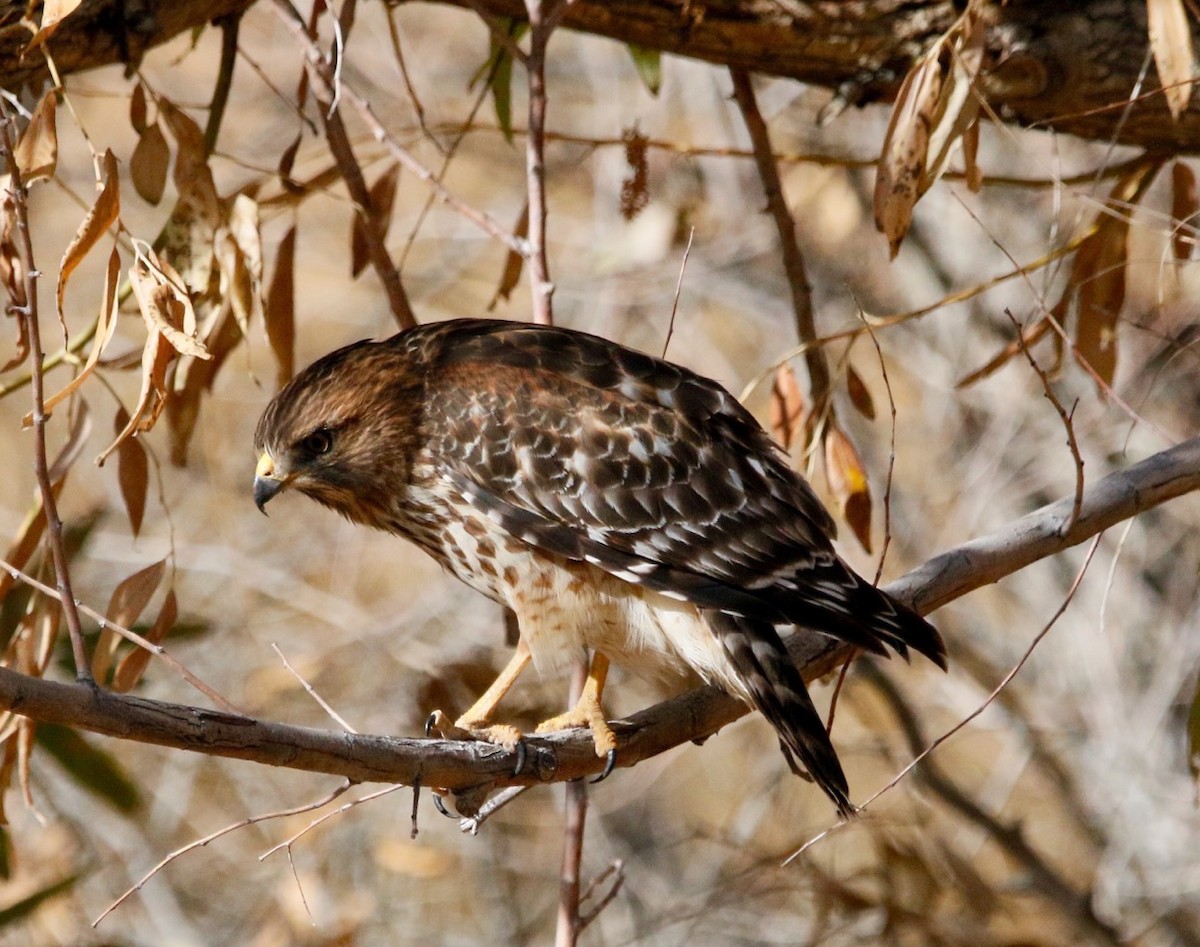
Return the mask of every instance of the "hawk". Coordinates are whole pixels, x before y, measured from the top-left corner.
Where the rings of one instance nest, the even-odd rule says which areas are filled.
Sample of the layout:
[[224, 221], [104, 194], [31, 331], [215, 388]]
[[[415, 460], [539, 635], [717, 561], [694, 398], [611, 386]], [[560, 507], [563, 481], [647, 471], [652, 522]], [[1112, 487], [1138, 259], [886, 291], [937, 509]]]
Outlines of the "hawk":
[[600, 702], [610, 660], [644, 677], [676, 681], [695, 674], [762, 712], [774, 727], [792, 770], [797, 759], [845, 816], [854, 812], [839, 757], [776, 628], [795, 624], [877, 654], [914, 649], [945, 668], [943, 643], [931, 624], [851, 571], [832, 549], [834, 523], [811, 488], [754, 418], [721, 385], [684, 368], [582, 332], [497, 320], [463, 319], [415, 327], [382, 342], [357, 342], [325, 356], [296, 376], [272, 399], [257, 426], [254, 497], [259, 509], [286, 487], [298, 490], [353, 521], [411, 539], [467, 585], [516, 612], [520, 633], [517, 651], [495, 682], [451, 729], [512, 747], [521, 737], [515, 728], [492, 722], [497, 704], [529, 662], [549, 672], [593, 653], [588, 680], [576, 708], [539, 726], [539, 732], [587, 725], [610, 770], [617, 743]]

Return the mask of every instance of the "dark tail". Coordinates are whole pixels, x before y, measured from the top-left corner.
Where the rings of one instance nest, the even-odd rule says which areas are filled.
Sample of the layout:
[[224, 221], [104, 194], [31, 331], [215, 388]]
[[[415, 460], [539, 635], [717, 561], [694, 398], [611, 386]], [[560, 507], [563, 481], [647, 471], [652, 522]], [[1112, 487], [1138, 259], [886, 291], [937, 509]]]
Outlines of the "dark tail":
[[849, 818], [857, 811], [848, 798], [848, 783], [822, 720], [811, 700], [803, 680], [775, 629], [769, 622], [708, 610], [704, 615], [757, 708], [774, 726], [789, 764], [795, 770], [794, 755], [835, 805], [842, 817]]

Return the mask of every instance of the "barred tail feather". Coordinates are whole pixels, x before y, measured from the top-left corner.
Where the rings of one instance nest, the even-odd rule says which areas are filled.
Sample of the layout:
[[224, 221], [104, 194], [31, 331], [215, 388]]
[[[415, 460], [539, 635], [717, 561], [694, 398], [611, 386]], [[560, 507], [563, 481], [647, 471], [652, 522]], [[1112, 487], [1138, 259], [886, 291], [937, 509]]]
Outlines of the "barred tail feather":
[[848, 783], [823, 722], [812, 702], [800, 673], [791, 660], [782, 641], [770, 623], [712, 610], [705, 613], [708, 624], [716, 635], [753, 704], [773, 724], [790, 765], [794, 755], [834, 803], [843, 817], [850, 817], [857, 811], [848, 798]]

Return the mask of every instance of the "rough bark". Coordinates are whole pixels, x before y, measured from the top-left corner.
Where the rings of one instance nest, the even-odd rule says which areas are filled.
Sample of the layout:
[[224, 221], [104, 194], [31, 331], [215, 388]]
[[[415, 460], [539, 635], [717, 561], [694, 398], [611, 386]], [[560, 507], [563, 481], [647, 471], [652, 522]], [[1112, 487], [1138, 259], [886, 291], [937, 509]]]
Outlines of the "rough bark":
[[[577, 0], [565, 14], [564, 26], [653, 49], [830, 88], [848, 105], [891, 100], [910, 65], [954, 20], [963, 4], [944, 0], [828, 0], [824, 2], [760, 0]], [[1010, 0], [990, 5], [989, 52], [985, 89], [993, 108], [1005, 121], [1054, 129], [1093, 139], [1118, 141], [1155, 151], [1194, 152], [1200, 149], [1200, 95], [1178, 123], [1171, 119], [1148, 50], [1145, 0], [1083, 0], [1074, 4], [1041, 0]], [[62, 75], [116, 62], [136, 63], [146, 50], [177, 34], [251, 5], [250, 0], [87, 0], [63, 23], [48, 45]], [[22, 55], [30, 35], [27, 28], [11, 20], [0, 29], [0, 86], [10, 89], [46, 78], [46, 66], [39, 52]], [[451, 4], [524, 19], [524, 0], [445, 0]], [[1126, 108], [1136, 89], [1142, 96]]]

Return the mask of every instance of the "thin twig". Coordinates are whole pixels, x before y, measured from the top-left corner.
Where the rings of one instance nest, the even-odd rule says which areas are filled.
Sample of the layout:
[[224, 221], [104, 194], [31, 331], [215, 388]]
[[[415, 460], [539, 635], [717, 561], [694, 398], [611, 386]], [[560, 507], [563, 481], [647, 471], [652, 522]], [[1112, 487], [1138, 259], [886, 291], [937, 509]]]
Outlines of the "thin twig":
[[313, 700], [340, 726], [349, 733], [355, 733], [359, 732], [345, 721], [333, 708], [291, 664], [277, 645], [273, 641], [271, 646], [281, 660], [285, 667], [296, 679]]
[[275, 845], [259, 856], [259, 862], [263, 861], [271, 855], [281, 850], [286, 850], [290, 854], [293, 845], [301, 838], [328, 820], [367, 802], [371, 801], [404, 788], [403, 784], [393, 784], [368, 793], [314, 819], [306, 826], [283, 841]]
[[[370, 104], [344, 79], [339, 88], [341, 97], [353, 105], [376, 141], [383, 145], [403, 167], [428, 185], [439, 200], [488, 234], [524, 256], [528, 254], [528, 241], [518, 238], [487, 214], [477, 210], [457, 198], [444, 187], [430, 170], [421, 163], [404, 147], [378, 118]], [[310, 66], [310, 75], [323, 82], [324, 58], [299, 14], [288, 0], [275, 0], [275, 7], [288, 30], [300, 46]], [[325, 94], [332, 95], [332, 89], [327, 89]]]
[[355, 784], [347, 779], [344, 783], [319, 800], [291, 808], [243, 818], [204, 837], [193, 841], [170, 853], [161, 860], [138, 881], [105, 909], [92, 923], [93, 929], [136, 892], [141, 890], [148, 881], [173, 861], [190, 851], [207, 846], [212, 842], [236, 830], [266, 821], [300, 814], [318, 809], [328, 804], [350, 789]]
[[613, 883], [605, 893], [597, 902], [595, 906], [581, 916], [579, 930], [583, 930], [600, 915], [605, 908], [613, 901], [621, 889], [625, 879], [623, 859], [617, 859], [596, 876], [591, 881], [581, 897], [581, 903], [586, 903], [592, 896], [599, 885], [609, 877], [614, 877]]
[[682, 256], [679, 273], [673, 299], [667, 333], [663, 343], [662, 358], [666, 359], [668, 349], [674, 330], [677, 311], [687, 264], [694, 238], [695, 228], [690, 227], [688, 240]]
[[[587, 785], [581, 778], [564, 784], [565, 804], [563, 851], [560, 872], [559, 896], [556, 927], [555, 947], [575, 947], [582, 927], [580, 915], [580, 873], [588, 804]], [[588, 666], [586, 656], [574, 670], [571, 679], [568, 707], [573, 707], [578, 703], [587, 680]]]
[[[384, 223], [380, 218], [379, 209], [374, 205], [360, 165], [355, 155], [337, 104], [345, 89], [345, 84], [329, 59], [321, 55], [315, 39], [289, 0], [276, 0], [276, 8], [297, 39], [303, 38], [308, 68], [314, 96], [328, 145], [358, 216], [368, 257], [384, 288], [392, 316], [401, 330], [416, 325], [416, 318], [403, 286], [399, 273], [386, 248]], [[349, 21], [338, 20], [339, 34], [342, 43]], [[352, 18], [348, 6], [343, 8], [343, 17]]]
[[1049, 376], [1032, 355], [1024, 338], [1024, 328], [1017, 320], [1009, 308], [1005, 308], [1004, 312], [1016, 330], [1020, 350], [1042, 383], [1044, 396], [1052, 403], [1063, 424], [1075, 470], [1075, 501], [1072, 508], [1071, 516], [1064, 528], [1070, 529], [1078, 518], [1082, 505], [1085, 486], [1085, 467], [1076, 436], [1073, 424], [1073, 414], [1078, 402], [1077, 400], [1068, 411], [1054, 392]]
[[[107, 628], [134, 644], [154, 654], [197, 690], [209, 698], [218, 706], [231, 713], [241, 714], [240, 710], [213, 688], [204, 682], [168, 652], [163, 645], [151, 642], [135, 632], [108, 620], [105, 615], [76, 600], [73, 604], [79, 612], [86, 615], [99, 623], [101, 628]], [[66, 600], [62, 593], [36, 579], [3, 559], [0, 559], [0, 566], [16, 579], [44, 594], [59, 601], [65, 605]], [[90, 671], [86, 677], [78, 677], [82, 682], [93, 683]]]
[[20, 259], [23, 301], [11, 300], [9, 308], [25, 324], [30, 346], [34, 441], [34, 464], [47, 525], [47, 537], [55, 569], [56, 583], [70, 637], [77, 681], [89, 683], [93, 681], [72, 586], [63, 539], [63, 524], [59, 516], [54, 488], [49, 475], [46, 446], [43, 374], [43, 354], [40, 334], [37, 279], [41, 275], [35, 264], [28, 215], [28, 189], [14, 155], [16, 144], [16, 121], [5, 102], [0, 113], [0, 146], [9, 175], [9, 189], [14, 217], [15, 238]]
[[204, 132], [204, 153], [206, 158], [212, 155], [216, 145], [232, 85], [233, 76], [237, 55], [238, 36], [242, 11], [237, 11], [219, 19], [216, 23], [220, 28], [222, 41], [221, 55], [216, 84], [210, 106], [208, 119]]
[[791, 294], [794, 316], [800, 343], [810, 345], [804, 351], [814, 415], [827, 416], [831, 408], [831, 382], [829, 368], [822, 348], [811, 344], [817, 340], [810, 284], [807, 277], [805, 261], [796, 236], [796, 226], [783, 194], [777, 165], [772, 151], [768, 129], [758, 108], [749, 73], [740, 68], [730, 68], [734, 94], [751, 139], [755, 162], [767, 201], [767, 210], [776, 226], [785, 273]]

